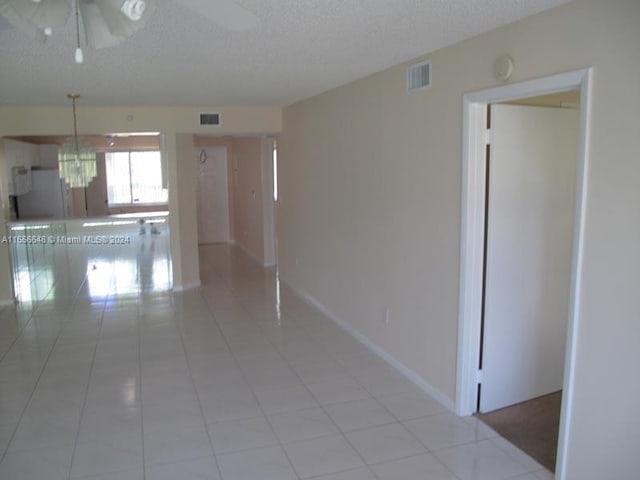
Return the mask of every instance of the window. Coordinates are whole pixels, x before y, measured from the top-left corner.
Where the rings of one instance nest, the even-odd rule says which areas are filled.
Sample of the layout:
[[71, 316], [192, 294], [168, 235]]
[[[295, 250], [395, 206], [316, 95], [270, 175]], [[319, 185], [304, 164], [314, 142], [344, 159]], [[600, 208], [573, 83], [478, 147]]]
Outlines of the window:
[[161, 156], [159, 151], [143, 151], [139, 152], [109, 152], [105, 155], [108, 201], [109, 205], [148, 204], [163, 204], [168, 202], [168, 191], [163, 186]]

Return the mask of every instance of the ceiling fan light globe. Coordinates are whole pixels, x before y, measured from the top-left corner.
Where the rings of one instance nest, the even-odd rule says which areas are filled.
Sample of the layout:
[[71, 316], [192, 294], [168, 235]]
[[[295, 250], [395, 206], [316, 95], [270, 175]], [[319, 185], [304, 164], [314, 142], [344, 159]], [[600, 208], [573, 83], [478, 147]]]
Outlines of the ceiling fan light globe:
[[146, 0], [125, 0], [121, 6], [120, 11], [129, 19], [133, 21], [139, 21], [144, 14], [146, 7]]
[[[99, 2], [95, 2], [109, 31], [112, 36], [126, 38], [143, 27], [153, 11], [155, 4], [155, 0], [115, 0], [103, 0]], [[132, 20], [126, 12], [133, 14], [135, 18], [140, 14], [139, 20]], [[143, 8], [135, 5], [137, 4], [143, 4]], [[85, 4], [88, 0], [82, 0]]]

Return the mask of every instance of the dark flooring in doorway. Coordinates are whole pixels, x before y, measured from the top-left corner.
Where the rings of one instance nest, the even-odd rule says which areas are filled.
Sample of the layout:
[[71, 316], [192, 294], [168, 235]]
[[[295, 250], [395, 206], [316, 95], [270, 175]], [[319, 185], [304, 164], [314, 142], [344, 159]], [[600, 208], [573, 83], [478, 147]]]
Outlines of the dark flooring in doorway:
[[553, 472], [555, 471], [561, 400], [561, 391], [537, 398], [485, 414], [477, 414], [477, 417], [513, 444], [528, 454], [546, 468]]

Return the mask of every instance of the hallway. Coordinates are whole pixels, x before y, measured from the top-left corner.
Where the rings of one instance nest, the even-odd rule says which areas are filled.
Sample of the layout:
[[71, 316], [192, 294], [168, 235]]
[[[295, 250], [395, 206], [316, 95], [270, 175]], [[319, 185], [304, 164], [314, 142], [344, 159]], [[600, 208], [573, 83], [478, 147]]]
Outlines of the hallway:
[[[161, 277], [171, 270], [151, 261], [143, 276], [135, 266], [128, 277], [116, 259], [97, 264], [86, 246], [71, 261], [55, 263], [49, 276], [52, 286], [42, 300], [1, 309], [0, 317], [0, 480], [110, 479], [150, 479], [292, 480], [309, 478], [329, 480], [537, 480], [554, 478], [540, 466], [473, 418], [456, 418], [276, 279], [275, 271], [261, 268], [237, 249], [210, 245], [200, 250], [202, 288], [182, 293], [167, 292]], [[140, 250], [122, 250], [119, 259], [140, 265]]]

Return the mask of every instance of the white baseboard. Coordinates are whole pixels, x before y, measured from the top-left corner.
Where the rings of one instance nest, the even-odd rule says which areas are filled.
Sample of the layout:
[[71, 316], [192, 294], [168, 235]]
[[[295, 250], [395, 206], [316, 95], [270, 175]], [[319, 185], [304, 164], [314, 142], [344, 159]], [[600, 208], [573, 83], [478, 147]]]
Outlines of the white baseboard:
[[252, 260], [258, 264], [263, 267], [268, 267], [273, 265], [268, 265], [266, 264], [253, 253], [248, 250], [245, 246], [234, 240], [232, 240], [228, 243], [238, 248]]
[[451, 399], [438, 389], [429, 384], [426, 380], [373, 342], [367, 337], [361, 333], [348, 323], [341, 320], [335, 315], [325, 306], [314, 297], [305, 291], [295, 286], [280, 276], [280, 280], [290, 288], [308, 303], [319, 310], [330, 319], [354, 338], [393, 367], [401, 374], [415, 385], [421, 390], [435, 399], [454, 414], [455, 412], [455, 406], [453, 400]]
[[181, 292], [189, 290], [200, 287], [201, 286], [201, 282], [199, 281], [183, 285], [174, 285], [173, 287], [173, 291], [176, 292]]

